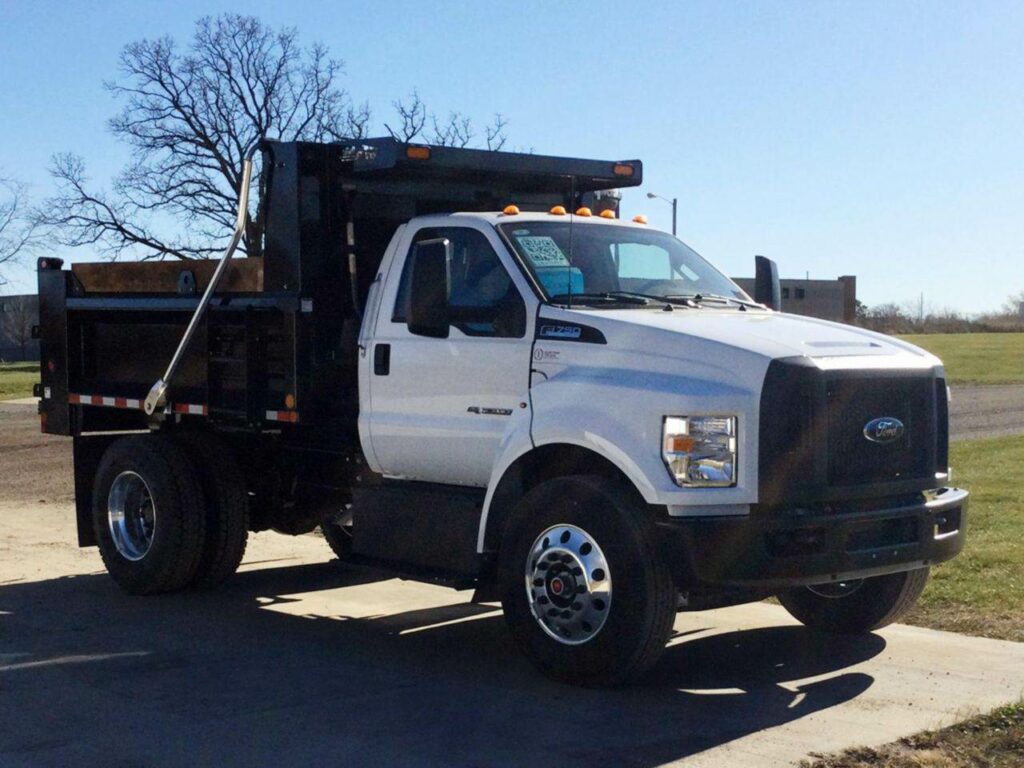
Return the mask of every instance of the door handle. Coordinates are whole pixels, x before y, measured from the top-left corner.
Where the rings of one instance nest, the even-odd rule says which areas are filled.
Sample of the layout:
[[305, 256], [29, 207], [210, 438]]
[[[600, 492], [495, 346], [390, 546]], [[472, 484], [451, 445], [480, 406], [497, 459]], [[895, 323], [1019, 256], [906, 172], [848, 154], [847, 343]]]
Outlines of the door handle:
[[391, 348], [390, 344], [384, 343], [377, 343], [374, 348], [374, 355], [373, 366], [375, 375], [384, 376], [389, 375], [390, 369], [390, 356]]

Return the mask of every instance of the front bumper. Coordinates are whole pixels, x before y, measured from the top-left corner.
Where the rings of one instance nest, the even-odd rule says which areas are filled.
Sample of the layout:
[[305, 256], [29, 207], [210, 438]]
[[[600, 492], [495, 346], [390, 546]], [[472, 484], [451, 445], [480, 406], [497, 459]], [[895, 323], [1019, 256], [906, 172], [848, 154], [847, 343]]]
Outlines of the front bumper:
[[798, 510], [774, 514], [754, 513], [744, 518], [661, 518], [656, 523], [660, 543], [681, 588], [705, 585], [777, 590], [788, 587], [853, 579], [909, 570], [939, 563], [956, 556], [963, 548], [967, 522], [968, 492], [957, 488], [943, 488], [921, 494], [919, 500], [883, 503], [877, 508], [824, 513]]

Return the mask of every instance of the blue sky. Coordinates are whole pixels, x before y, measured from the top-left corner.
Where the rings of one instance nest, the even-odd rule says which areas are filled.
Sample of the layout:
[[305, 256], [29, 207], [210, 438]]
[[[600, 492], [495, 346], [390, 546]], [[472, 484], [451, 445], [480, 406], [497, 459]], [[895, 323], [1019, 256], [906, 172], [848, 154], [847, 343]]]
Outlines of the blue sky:
[[[185, 43], [196, 17], [225, 10], [251, 12], [271, 24], [297, 26], [304, 42], [322, 41], [347, 65], [342, 84], [358, 101], [369, 100], [380, 123], [389, 116], [390, 102], [415, 88], [434, 111], [462, 110], [484, 122], [497, 110], [508, 116], [510, 145], [543, 153], [645, 160], [645, 186], [625, 198], [627, 213], [646, 212], [654, 225], [670, 227], [668, 205], [642, 197], [646, 190], [680, 198], [680, 235], [730, 275], [750, 275], [755, 252], [777, 259], [783, 277], [857, 275], [859, 297], [868, 304], [916, 300], [923, 291], [927, 306], [973, 312], [999, 307], [1008, 295], [1024, 289], [1024, 8], [1020, 3], [727, 2], [453, 3], [405, 2], [247, 2], [242, 6], [211, 2], [0, 2], [0, 170], [30, 183], [38, 199], [50, 190], [46, 167], [53, 152], [73, 151], [86, 156], [91, 177], [102, 182], [117, 172], [127, 153], [106, 132], [105, 121], [117, 108], [101, 82], [116, 76], [117, 53], [126, 42], [168, 33]], [[15, 271], [8, 291], [32, 290], [35, 277], [27, 267]], [[95, 255], [79, 249], [73, 258], [87, 260]]]

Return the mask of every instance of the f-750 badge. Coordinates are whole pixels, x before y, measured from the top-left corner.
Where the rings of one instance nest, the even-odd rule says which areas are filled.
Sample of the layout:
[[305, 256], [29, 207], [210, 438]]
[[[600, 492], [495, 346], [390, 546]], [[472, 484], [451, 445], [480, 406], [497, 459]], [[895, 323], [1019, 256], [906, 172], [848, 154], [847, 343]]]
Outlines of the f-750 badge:
[[580, 339], [583, 330], [579, 326], [556, 325], [545, 325], [540, 328], [540, 336], [545, 338], [562, 339]]

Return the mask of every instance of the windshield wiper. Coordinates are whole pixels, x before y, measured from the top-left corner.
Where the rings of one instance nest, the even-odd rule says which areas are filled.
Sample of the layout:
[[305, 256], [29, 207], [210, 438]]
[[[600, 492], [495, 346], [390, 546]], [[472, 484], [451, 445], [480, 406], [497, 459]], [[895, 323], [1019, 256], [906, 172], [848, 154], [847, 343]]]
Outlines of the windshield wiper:
[[745, 307], [764, 309], [763, 305], [753, 302], [733, 297], [715, 294], [705, 294], [697, 293], [695, 294], [680, 295], [665, 297], [666, 299], [683, 300], [699, 304], [706, 301], [732, 303]]
[[582, 303], [597, 301], [608, 303], [623, 303], [641, 305], [648, 305], [653, 297], [627, 292], [616, 291], [612, 292], [588, 293], [562, 293], [552, 296], [549, 300], [554, 303], [570, 303], [578, 300]]

